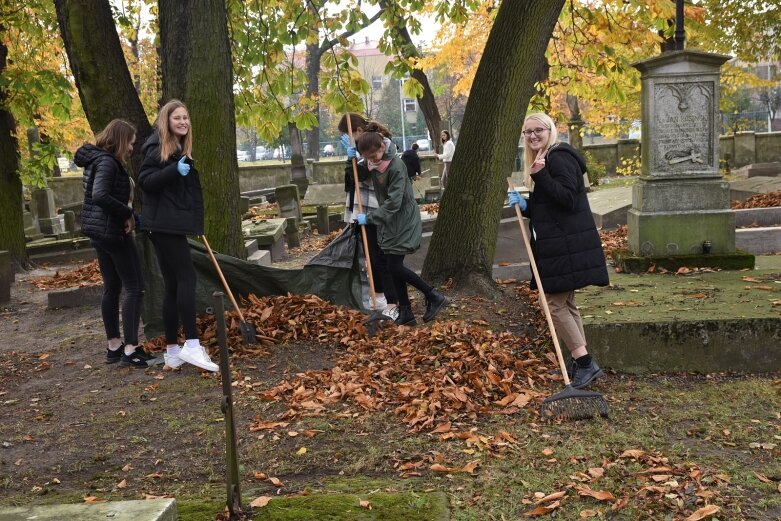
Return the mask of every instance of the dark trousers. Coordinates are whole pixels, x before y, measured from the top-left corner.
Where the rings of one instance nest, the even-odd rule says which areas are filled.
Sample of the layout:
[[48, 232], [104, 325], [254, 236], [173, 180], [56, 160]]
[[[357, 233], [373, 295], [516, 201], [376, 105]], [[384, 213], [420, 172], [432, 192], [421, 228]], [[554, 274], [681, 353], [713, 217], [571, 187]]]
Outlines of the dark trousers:
[[380, 249], [378, 244], [377, 231], [376, 225], [364, 225], [366, 231], [374, 288], [377, 293], [384, 293], [388, 303], [394, 303], [398, 302], [394, 285], [389, 273], [387, 263], [387, 259]]
[[410, 302], [407, 287], [408, 283], [420, 291], [427, 297], [431, 295], [433, 287], [429, 285], [414, 272], [408, 268], [403, 263], [405, 255], [395, 255], [386, 253], [385, 256], [387, 260], [388, 272], [392, 278], [399, 306], [409, 306]]
[[125, 292], [122, 308], [122, 320], [124, 343], [138, 345], [138, 332], [142, 308], [143, 294], [143, 274], [133, 235], [124, 235], [120, 240], [108, 241], [92, 239], [91, 244], [95, 248], [104, 285], [104, 289], [101, 304], [101, 313], [107, 339], [120, 338], [119, 317], [119, 306], [120, 294], [123, 288]]
[[197, 339], [195, 294], [196, 280], [196, 275], [191, 256], [189, 245], [186, 236], [153, 232], [149, 235], [154, 246], [165, 287], [163, 306], [163, 319], [166, 342], [172, 344], [178, 344], [178, 335], [179, 317], [181, 319], [186, 339]]

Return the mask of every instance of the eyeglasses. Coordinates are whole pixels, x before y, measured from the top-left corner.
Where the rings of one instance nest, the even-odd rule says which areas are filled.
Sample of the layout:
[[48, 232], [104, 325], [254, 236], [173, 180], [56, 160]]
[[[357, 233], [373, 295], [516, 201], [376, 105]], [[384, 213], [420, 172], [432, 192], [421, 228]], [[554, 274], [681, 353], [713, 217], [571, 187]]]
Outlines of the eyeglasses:
[[522, 134], [527, 137], [529, 137], [533, 134], [538, 137], [542, 135], [544, 131], [548, 130], [550, 129], [544, 128], [534, 128], [536, 129], [531, 129], [522, 131]]

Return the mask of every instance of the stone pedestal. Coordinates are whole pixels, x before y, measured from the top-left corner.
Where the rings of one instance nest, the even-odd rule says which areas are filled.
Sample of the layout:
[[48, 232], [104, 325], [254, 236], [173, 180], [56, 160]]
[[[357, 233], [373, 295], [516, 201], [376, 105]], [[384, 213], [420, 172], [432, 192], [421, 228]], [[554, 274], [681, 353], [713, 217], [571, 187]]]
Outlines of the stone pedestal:
[[323, 235], [328, 235], [330, 230], [329, 224], [328, 207], [329, 206], [321, 205], [316, 208], [317, 213], [316, 216], [316, 223], [318, 234]]
[[696, 51], [673, 51], [634, 65], [642, 74], [642, 176], [633, 189], [633, 201], [627, 217], [629, 249], [636, 255], [649, 256], [702, 254], [704, 241], [711, 241], [713, 253], [735, 253], [734, 215], [729, 208], [729, 185], [721, 177], [718, 170], [719, 152], [719, 68], [730, 57]]
[[300, 237], [297, 220], [295, 217], [290, 217], [286, 219], [285, 232], [286, 239], [288, 248], [294, 248], [300, 246]]
[[293, 217], [299, 223], [302, 217], [301, 212], [298, 186], [294, 184], [290, 185], [284, 185], [275, 188], [275, 192], [276, 200], [279, 211], [280, 217], [285, 218]]

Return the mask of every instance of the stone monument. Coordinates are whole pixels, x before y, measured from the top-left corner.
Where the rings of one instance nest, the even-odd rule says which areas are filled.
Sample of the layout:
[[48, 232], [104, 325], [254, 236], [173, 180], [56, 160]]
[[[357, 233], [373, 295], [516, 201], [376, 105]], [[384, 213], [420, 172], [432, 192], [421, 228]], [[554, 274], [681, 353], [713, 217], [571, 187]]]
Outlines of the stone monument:
[[730, 185], [719, 175], [719, 81], [721, 65], [728, 60], [728, 56], [688, 50], [679, 50], [665, 53], [634, 65], [641, 72], [642, 92], [642, 175], [633, 188], [632, 206], [627, 217], [629, 247], [634, 255], [646, 257], [703, 254], [735, 254], [735, 217], [730, 208]]

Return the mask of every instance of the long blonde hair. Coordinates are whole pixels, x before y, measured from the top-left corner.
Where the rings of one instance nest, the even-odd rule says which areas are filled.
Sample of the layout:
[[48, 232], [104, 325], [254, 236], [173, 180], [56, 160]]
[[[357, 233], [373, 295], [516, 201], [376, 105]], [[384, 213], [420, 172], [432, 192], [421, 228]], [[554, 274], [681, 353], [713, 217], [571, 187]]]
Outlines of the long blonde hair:
[[[534, 119], [540, 122], [541, 125], [549, 130], [549, 138], [545, 148], [547, 150], [557, 142], [558, 136], [558, 132], [555, 123], [551, 117], [544, 113], [533, 113], [527, 116], [524, 121], [524, 128], [530, 119]], [[537, 154], [536, 152], [532, 151], [530, 146], [528, 146], [528, 138], [524, 135], [524, 154], [523, 161], [524, 171], [523, 173], [524, 183], [529, 190], [533, 192], [533, 182], [531, 176], [531, 168]]]
[[177, 99], [171, 99], [160, 109], [155, 124], [159, 134], [160, 140], [160, 158], [161, 162], [166, 162], [177, 150], [181, 145], [181, 154], [192, 158], [192, 125], [191, 121], [187, 133], [180, 142], [176, 135], [171, 132], [169, 126], [169, 119], [172, 112], [179, 108], [183, 108], [187, 111], [189, 117], [189, 111], [184, 103]]
[[124, 119], [114, 119], [108, 123], [100, 133], [96, 135], [96, 146], [108, 152], [113, 155], [121, 162], [125, 162], [131, 150], [136, 134], [136, 127]]

